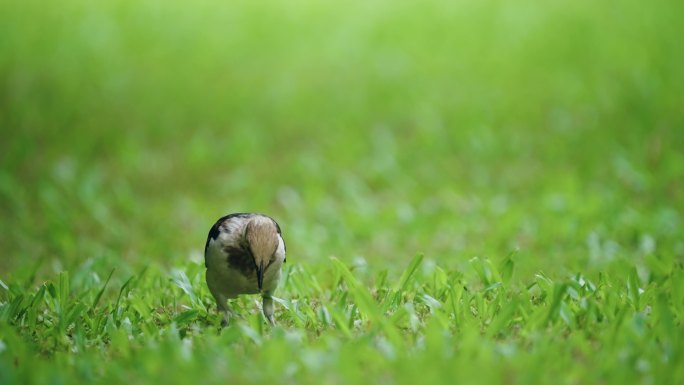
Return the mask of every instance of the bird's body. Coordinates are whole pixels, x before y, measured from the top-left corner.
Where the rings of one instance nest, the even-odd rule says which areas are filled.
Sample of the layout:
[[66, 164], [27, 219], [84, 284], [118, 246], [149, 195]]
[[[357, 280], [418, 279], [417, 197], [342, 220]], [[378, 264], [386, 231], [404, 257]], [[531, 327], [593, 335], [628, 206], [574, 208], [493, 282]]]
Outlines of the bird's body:
[[279, 226], [272, 218], [261, 214], [245, 213], [238, 213], [221, 217], [209, 231], [205, 247], [206, 282], [217, 303], [218, 309], [224, 313], [224, 323], [227, 323], [231, 314], [227, 301], [241, 294], [261, 294], [263, 298], [263, 312], [269, 322], [273, 323], [273, 303], [271, 297], [277, 286], [280, 278], [282, 265], [285, 261], [285, 246]]

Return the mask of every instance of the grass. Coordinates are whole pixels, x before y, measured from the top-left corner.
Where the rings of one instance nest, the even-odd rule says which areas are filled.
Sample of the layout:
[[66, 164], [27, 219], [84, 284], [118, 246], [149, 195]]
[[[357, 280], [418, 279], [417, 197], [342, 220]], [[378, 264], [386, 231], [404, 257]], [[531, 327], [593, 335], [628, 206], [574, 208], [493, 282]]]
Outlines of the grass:
[[[167, 272], [150, 266], [107, 291], [111, 276], [99, 277], [88, 264], [70, 275], [67, 271], [34, 289], [11, 283], [7, 288], [0, 318], [3, 346], [1, 369], [3, 383], [98, 381], [109, 383], [139, 379], [152, 382], [180, 383], [199, 380], [209, 383], [234, 382], [336, 383], [354, 381], [384, 381], [402, 383], [450, 381], [536, 383], [560, 380], [564, 382], [636, 382], [675, 383], [684, 375], [681, 361], [681, 304], [684, 287], [684, 271], [681, 266], [651, 274], [648, 283], [643, 283], [635, 269], [621, 277], [600, 274], [596, 281], [580, 274], [555, 280], [541, 273], [522, 281], [510, 281], [515, 263], [508, 258], [499, 269], [487, 259], [474, 258], [469, 261], [478, 278], [471, 282], [462, 273], [427, 264], [419, 254], [400, 276], [390, 280], [386, 271], [374, 274], [364, 265], [349, 266], [334, 258], [315, 272], [306, 264], [287, 266], [278, 313], [279, 327], [267, 327], [254, 298], [240, 298], [238, 304], [242, 317], [223, 331], [203, 279], [203, 266], [192, 263]], [[111, 301], [102, 295], [111, 291]]]
[[[682, 326], [684, 306], [684, 240], [681, 236], [684, 204], [683, 63], [677, 2], [505, 1], [350, 2], [343, 6], [326, 2], [196, 3], [108, 0], [96, 4], [75, 0], [55, 4], [9, 0], [0, 6], [0, 383], [189, 383], [261, 382], [292, 383], [610, 383], [675, 384], [684, 381]], [[285, 277], [277, 293], [277, 328], [267, 327], [253, 296], [236, 300], [242, 317], [223, 330], [203, 278], [202, 249], [209, 226], [220, 216], [235, 211], [261, 211], [276, 217], [289, 245]]]

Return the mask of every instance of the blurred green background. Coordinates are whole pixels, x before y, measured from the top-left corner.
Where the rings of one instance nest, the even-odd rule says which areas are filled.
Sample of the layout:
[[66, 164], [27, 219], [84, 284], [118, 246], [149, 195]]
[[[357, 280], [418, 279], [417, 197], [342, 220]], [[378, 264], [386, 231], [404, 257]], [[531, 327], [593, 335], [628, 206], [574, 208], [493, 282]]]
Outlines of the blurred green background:
[[542, 270], [555, 274], [612, 269], [615, 264], [633, 264], [654, 253], [669, 261], [683, 260], [682, 211], [684, 204], [684, 93], [682, 3], [673, 1], [452, 1], [380, 1], [362, 2], [288, 1], [249, 2], [124, 0], [47, 2], [27, 0], [0, 2], [0, 278], [7, 280], [14, 276], [45, 275], [94, 261], [104, 275], [113, 266], [128, 272], [154, 262], [166, 266], [190, 259], [200, 262], [207, 230], [220, 215], [237, 211], [260, 211], [274, 216], [284, 229], [291, 262], [327, 263], [331, 254], [349, 263], [363, 257], [373, 268], [402, 267], [417, 252], [448, 269], [461, 268], [474, 255], [500, 259], [516, 250], [517, 275]]

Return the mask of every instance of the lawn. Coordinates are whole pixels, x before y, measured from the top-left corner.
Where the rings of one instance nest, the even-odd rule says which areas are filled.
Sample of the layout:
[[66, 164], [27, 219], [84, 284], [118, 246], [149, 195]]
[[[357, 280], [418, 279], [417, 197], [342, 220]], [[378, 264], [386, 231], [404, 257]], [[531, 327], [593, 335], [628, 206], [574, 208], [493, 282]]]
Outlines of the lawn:
[[[614, 2], [501, 0], [327, 2], [323, 1], [197, 2], [139, 0], [65, 1], [6, 0], [0, 8], [0, 384], [93, 383], [225, 384], [232, 383], [340, 384], [345, 383], [684, 384], [684, 92], [683, 3], [667, 0]], [[224, 329], [204, 279], [203, 249], [209, 227], [223, 214], [246, 211], [265, 212], [279, 221], [289, 251], [276, 301], [277, 327], [266, 324], [257, 296], [242, 296], [233, 304], [241, 316]]]

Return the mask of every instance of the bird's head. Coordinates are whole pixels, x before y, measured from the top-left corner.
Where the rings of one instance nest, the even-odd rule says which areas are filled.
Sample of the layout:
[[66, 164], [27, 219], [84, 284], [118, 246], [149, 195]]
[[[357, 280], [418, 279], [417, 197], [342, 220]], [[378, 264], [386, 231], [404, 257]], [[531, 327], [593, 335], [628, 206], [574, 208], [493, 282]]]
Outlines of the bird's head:
[[245, 236], [255, 263], [256, 269], [258, 288], [262, 291], [264, 271], [269, 266], [279, 244], [277, 228], [273, 221], [264, 217], [256, 217], [248, 221], [245, 232]]

